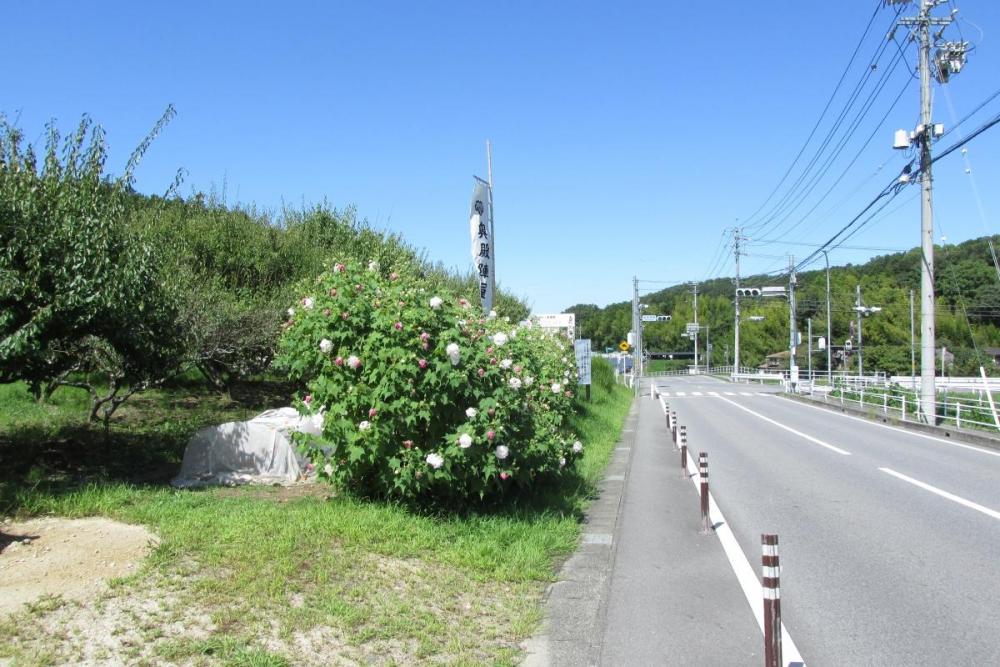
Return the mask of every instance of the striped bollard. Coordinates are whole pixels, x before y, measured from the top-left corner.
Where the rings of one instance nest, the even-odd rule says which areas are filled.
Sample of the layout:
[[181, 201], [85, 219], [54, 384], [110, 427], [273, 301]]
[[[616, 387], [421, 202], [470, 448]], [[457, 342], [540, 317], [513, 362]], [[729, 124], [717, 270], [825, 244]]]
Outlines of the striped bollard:
[[680, 429], [678, 437], [678, 445], [686, 444], [687, 440], [687, 434], [685, 425], [680, 425], [679, 428]]
[[780, 582], [780, 566], [778, 552], [778, 534], [762, 534], [761, 538], [762, 548], [762, 576], [764, 617], [765, 667], [783, 667], [781, 639]]
[[670, 408], [669, 404], [664, 403], [664, 409], [666, 421], [667, 428], [669, 431], [672, 427], [671, 423]]
[[677, 444], [677, 420], [676, 411], [671, 411], [671, 424], [672, 438], [674, 443]]
[[706, 534], [711, 533], [711, 526], [709, 516], [709, 490], [708, 467], [708, 457], [706, 452], [700, 452], [699, 457], [700, 493], [702, 524], [701, 533]]
[[686, 443], [681, 445], [681, 451], [680, 449], [681, 459], [681, 479], [687, 478], [687, 461], [688, 451]]

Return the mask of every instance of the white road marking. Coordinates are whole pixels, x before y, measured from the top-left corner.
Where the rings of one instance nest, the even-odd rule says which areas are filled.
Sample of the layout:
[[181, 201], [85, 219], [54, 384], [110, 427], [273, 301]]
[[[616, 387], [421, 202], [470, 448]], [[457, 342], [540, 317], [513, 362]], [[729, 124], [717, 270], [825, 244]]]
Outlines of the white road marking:
[[745, 396], [751, 396], [753, 395], [749, 392], [740, 392], [740, 395]]
[[938, 488], [902, 474], [888, 468], [880, 467], [879, 470], [930, 492], [996, 519], [1000, 521], [1000, 512], [991, 509], [942, 490]]
[[707, 393], [711, 396], [718, 397], [719, 395], [719, 393], [717, 392], [711, 391]]
[[703, 393], [699, 391], [695, 391], [691, 393], [695, 396], [702, 396], [703, 394]]
[[725, 394], [725, 395], [730, 396], [734, 396], [737, 394], [733, 392], [726, 391]]
[[[709, 519], [722, 546], [746, 599], [752, 610], [762, 634], [764, 630], [763, 595], [762, 586], [747, 558], [735, 537], [729, 523], [725, 518], [710, 491], [709, 496]], [[798, 649], [783, 622], [781, 627], [782, 657], [785, 665], [799, 665], [805, 667], [805, 663]], [[689, 476], [696, 489], [700, 494], [700, 482], [696, 457], [690, 456], [687, 465]]]
[[907, 429], [893, 426], [850, 415], [818, 406], [812, 405], [798, 401], [791, 401], [792, 403], [813, 409], [818, 410], [870, 425], [911, 435], [915, 437], [929, 440], [952, 446], [970, 450], [989, 455], [1000, 457], [1000, 451], [992, 450], [937, 437], [917, 432]]
[[851, 455], [849, 452], [789, 427], [761, 414], [749, 409], [738, 403], [723, 397], [718, 397], [722, 400], [761, 419], [812, 442], [842, 455]]
[[667, 392], [659, 392], [660, 396], [667, 397], [669, 397], [671, 393]]
[[686, 394], [685, 392], [684, 392], [676, 392], [676, 396], [682, 397], [687, 395]]

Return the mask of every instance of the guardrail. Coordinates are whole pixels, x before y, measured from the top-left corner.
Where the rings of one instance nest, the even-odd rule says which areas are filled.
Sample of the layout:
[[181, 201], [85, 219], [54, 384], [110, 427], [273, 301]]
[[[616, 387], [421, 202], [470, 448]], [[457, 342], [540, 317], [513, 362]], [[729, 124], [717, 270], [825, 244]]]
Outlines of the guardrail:
[[[821, 396], [822, 402], [871, 410], [906, 421], [923, 422], [920, 397], [918, 393], [897, 386], [877, 389], [841, 386], [821, 388], [800, 385], [797, 393], [814, 397]], [[957, 428], [973, 428], [990, 431], [1000, 431], [1000, 425], [987, 400], [976, 397], [949, 397], [945, 394], [943, 399], [934, 402], [934, 411], [942, 425], [952, 424]]]

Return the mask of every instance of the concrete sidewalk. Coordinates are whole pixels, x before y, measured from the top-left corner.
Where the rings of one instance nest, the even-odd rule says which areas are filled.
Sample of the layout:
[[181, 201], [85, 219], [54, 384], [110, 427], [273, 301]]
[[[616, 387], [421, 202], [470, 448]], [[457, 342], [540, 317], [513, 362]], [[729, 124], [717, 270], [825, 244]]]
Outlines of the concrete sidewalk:
[[523, 664], [530, 667], [661, 665], [755, 665], [763, 662], [761, 633], [716, 535], [700, 535], [699, 503], [695, 487], [682, 472], [659, 402], [650, 399], [648, 383], [633, 406], [601, 486], [601, 494], [589, 510], [580, 549], [564, 564], [559, 580], [549, 590], [542, 632], [527, 643], [528, 656]]

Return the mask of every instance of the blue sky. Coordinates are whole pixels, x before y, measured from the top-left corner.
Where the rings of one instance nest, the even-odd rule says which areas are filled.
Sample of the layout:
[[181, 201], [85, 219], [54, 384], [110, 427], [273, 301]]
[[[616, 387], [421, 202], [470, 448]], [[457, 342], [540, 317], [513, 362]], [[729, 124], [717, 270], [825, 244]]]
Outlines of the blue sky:
[[[576, 303], [604, 304], [630, 299], [632, 275], [655, 281], [686, 281], [733, 273], [732, 261], [719, 263], [723, 230], [752, 216], [781, 178], [813, 127], [879, 2], [854, 0], [847, 3], [790, 2], [762, 3], [350, 2], [65, 2], [17, 3], [5, 9], [7, 53], [20, 56], [0, 74], [0, 109], [34, 140], [51, 117], [68, 132], [85, 112], [107, 129], [115, 173], [167, 105], [173, 103], [179, 114], [153, 146], [138, 173], [140, 191], [162, 193], [179, 167], [189, 172], [182, 193], [224, 188], [228, 200], [272, 210], [325, 200], [338, 207], [353, 205], [376, 226], [398, 232], [448, 266], [471, 269], [467, 219], [473, 174], [486, 176], [485, 140], [493, 141], [499, 283], [530, 301], [537, 313], [556, 312]], [[799, 206], [756, 232], [743, 273], [776, 269], [812, 250], [803, 243], [823, 241], [864, 207], [907, 162], [891, 145], [893, 130], [917, 124], [918, 89], [901, 63], [824, 176], [807, 172], [801, 186], [816, 185]], [[935, 166], [937, 236], [955, 242], [1000, 231], [1000, 134], [998, 127], [968, 144], [971, 177], [960, 153]], [[961, 19], [947, 36], [975, 43], [966, 70], [935, 94], [935, 119], [949, 128], [1000, 87], [1000, 8], [994, 0], [955, 0]], [[868, 248], [909, 248], [919, 243], [919, 209], [914, 185], [848, 244]], [[817, 135], [773, 202], [778, 202], [816, 150], [890, 26], [893, 9], [881, 9]], [[830, 255], [833, 263], [857, 262], [882, 251], [838, 249]], [[891, 43], [864, 92], [863, 99], [900, 50]], [[967, 133], [1000, 111], [1000, 97], [962, 127]], [[843, 171], [847, 174], [810, 216], [805, 214]], [[916, 50], [897, 33], [909, 67], [916, 63]], [[901, 90], [902, 97], [880, 128], [878, 122]]]

